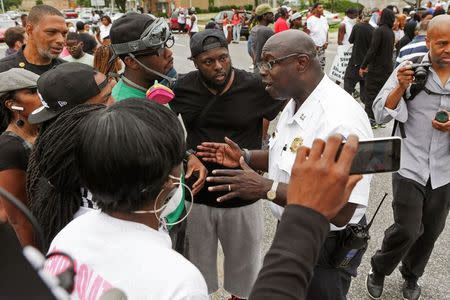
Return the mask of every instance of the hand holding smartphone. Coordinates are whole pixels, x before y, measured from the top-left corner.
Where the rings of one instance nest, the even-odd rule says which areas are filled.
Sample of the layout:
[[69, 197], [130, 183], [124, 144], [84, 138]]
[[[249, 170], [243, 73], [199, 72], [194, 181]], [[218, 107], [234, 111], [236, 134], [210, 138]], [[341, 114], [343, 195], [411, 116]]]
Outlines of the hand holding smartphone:
[[[378, 138], [367, 140], [360, 140], [357, 152], [355, 156], [351, 167], [350, 174], [368, 174], [390, 172], [395, 172], [399, 170], [400, 166], [401, 138], [397, 137], [388, 137], [386, 138]], [[338, 158], [340, 154], [342, 147], [345, 143], [343, 142], [336, 156]]]

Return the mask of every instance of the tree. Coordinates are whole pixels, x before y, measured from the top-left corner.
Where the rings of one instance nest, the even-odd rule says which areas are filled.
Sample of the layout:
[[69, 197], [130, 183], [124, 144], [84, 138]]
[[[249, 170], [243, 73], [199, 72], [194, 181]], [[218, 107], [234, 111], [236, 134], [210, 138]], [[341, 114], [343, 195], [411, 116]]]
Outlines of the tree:
[[3, 2], [5, 10], [10, 10], [12, 8], [17, 8], [21, 6], [22, 2], [22, 0], [3, 0]]
[[76, 2], [77, 6], [84, 7], [90, 7], [91, 5], [91, 1], [89, 0], [77, 0]]
[[36, 0], [36, 5], [40, 5], [44, 4], [43, 1], [44, 0]]

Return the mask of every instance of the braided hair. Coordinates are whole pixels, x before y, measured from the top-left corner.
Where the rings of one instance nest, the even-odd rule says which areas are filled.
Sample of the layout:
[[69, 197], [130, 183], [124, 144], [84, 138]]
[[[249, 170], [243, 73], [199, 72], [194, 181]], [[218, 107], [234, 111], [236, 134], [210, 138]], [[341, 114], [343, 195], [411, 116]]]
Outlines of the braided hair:
[[5, 104], [7, 100], [12, 99], [14, 96], [14, 92], [8, 92], [0, 97], [0, 133], [4, 132], [10, 123], [13, 118], [13, 114], [11, 110], [7, 108]]
[[48, 249], [50, 243], [57, 233], [72, 220], [74, 215], [80, 206], [81, 200], [81, 184], [77, 169], [74, 163], [74, 155], [73, 151], [75, 144], [75, 134], [78, 124], [84, 121], [88, 115], [105, 107], [104, 105], [82, 104], [64, 112], [45, 129], [41, 133], [34, 147], [29, 164], [29, 180], [27, 180], [27, 189], [32, 211], [43, 229], [46, 240], [46, 244], [44, 248]]

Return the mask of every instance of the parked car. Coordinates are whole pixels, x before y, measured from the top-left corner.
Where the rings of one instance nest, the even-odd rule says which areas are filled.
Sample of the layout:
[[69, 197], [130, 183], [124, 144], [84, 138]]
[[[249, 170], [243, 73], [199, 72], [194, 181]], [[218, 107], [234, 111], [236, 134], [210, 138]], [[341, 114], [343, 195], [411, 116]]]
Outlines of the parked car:
[[5, 38], [4, 36], [6, 31], [8, 28], [16, 26], [15, 22], [13, 20], [4, 18], [0, 18], [0, 42], [4, 42]]
[[61, 12], [64, 14], [64, 15], [66, 19], [73, 19], [78, 18], [78, 13], [74, 10], [76, 9], [66, 9]]
[[[231, 11], [222, 11], [216, 14], [212, 20], [222, 26], [224, 14], [226, 13], [228, 17], [228, 18], [230, 21], [233, 15], [233, 11], [229, 10]], [[243, 24], [242, 28], [241, 29], [241, 36], [244, 36], [246, 40], [248, 40], [249, 34], [249, 29], [248, 25]], [[247, 11], [245, 11], [245, 19], [246, 21], [252, 17], [251, 12]]]
[[13, 20], [14, 20], [20, 17], [21, 15], [21, 13], [17, 11], [7, 11], [6, 14]]

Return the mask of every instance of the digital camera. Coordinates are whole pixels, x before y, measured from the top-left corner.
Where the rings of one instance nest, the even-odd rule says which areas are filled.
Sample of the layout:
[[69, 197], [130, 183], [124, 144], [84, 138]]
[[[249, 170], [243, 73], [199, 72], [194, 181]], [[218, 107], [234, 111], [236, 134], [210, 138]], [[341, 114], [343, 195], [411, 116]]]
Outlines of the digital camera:
[[417, 82], [423, 82], [423, 84], [426, 80], [428, 75], [428, 70], [431, 65], [430, 63], [416, 63], [418, 64], [414, 64], [410, 65], [411, 70], [415, 71], [414, 72], [414, 81]]

